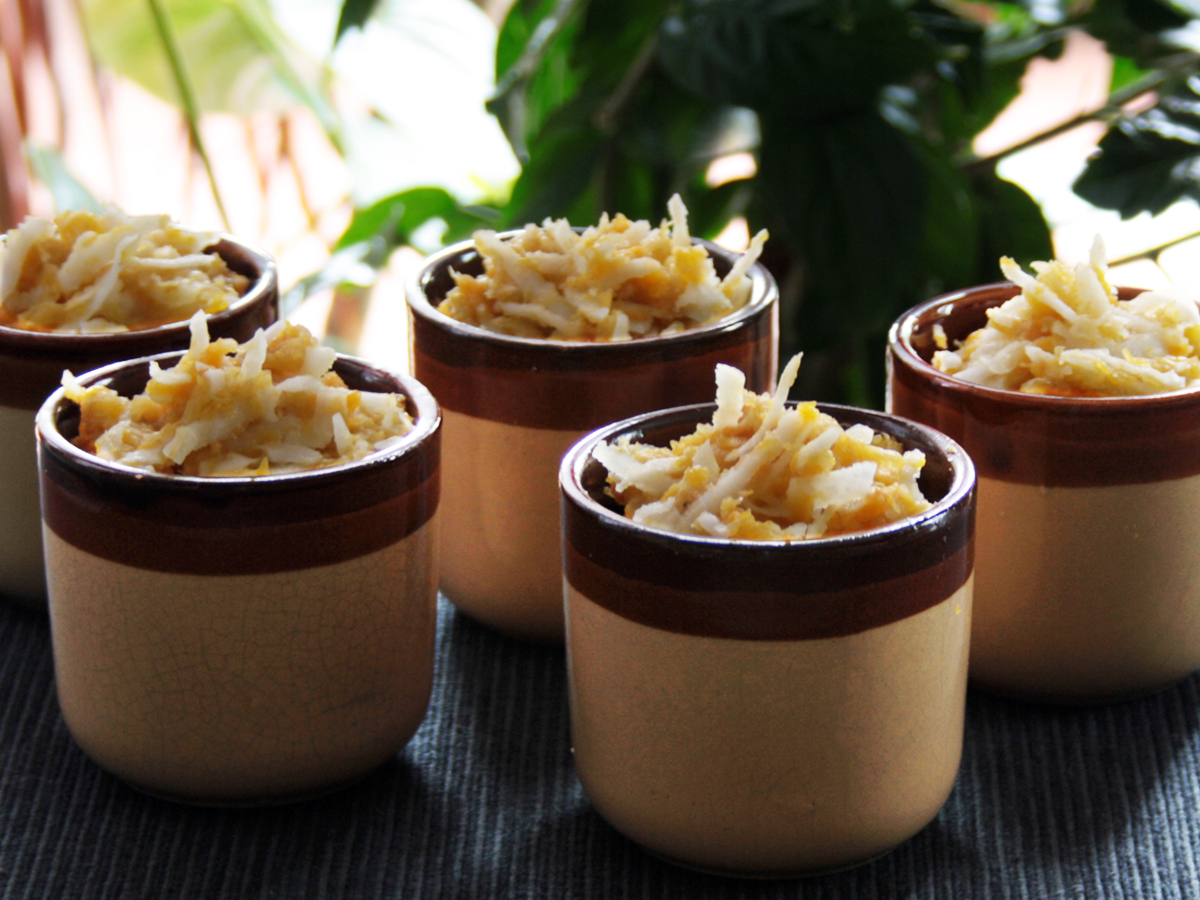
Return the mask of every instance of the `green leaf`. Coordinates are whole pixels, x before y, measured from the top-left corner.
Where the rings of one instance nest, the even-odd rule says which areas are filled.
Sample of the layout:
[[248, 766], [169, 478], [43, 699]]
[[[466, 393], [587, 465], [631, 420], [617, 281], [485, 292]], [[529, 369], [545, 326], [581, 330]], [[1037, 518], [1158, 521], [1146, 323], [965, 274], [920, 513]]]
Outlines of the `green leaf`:
[[56, 212], [62, 212], [68, 210], [87, 210], [98, 213], [103, 212], [103, 205], [91, 193], [68, 169], [60, 153], [54, 148], [27, 141], [24, 146], [25, 152], [34, 176], [51, 192]]
[[730, 182], [711, 189], [701, 181], [682, 195], [688, 210], [689, 230], [695, 236], [711, 239], [717, 236], [732, 219], [746, 214], [751, 202], [755, 186], [753, 179]]
[[442, 188], [415, 188], [386, 197], [363, 209], [356, 210], [350, 224], [335, 246], [335, 250], [342, 250], [360, 243], [382, 239], [384, 254], [397, 246], [412, 243], [414, 233], [431, 221], [440, 220], [446, 224], [446, 230], [442, 236], [442, 243], [451, 243], [469, 236], [477, 228], [487, 227], [497, 219], [497, 211], [482, 207], [462, 207]]
[[920, 248], [925, 217], [928, 175], [908, 140], [874, 111], [870, 110], [813, 128], [784, 119], [763, 119], [763, 139], [757, 184], [758, 206], [775, 239], [786, 242], [803, 265], [806, 283], [799, 337], [802, 346], [826, 346], [851, 334], [869, 335], [887, 327], [904, 305]]
[[607, 152], [608, 142], [590, 123], [585, 115], [581, 122], [579, 114], [594, 104], [577, 103], [558, 112], [543, 129], [536, 144], [531, 149], [531, 156], [513, 187], [512, 197], [504, 212], [503, 220], [507, 227], [519, 227], [529, 222], [540, 222], [548, 216], [562, 217], [579, 202], [593, 185], [597, 171]]
[[1190, 19], [1156, 0], [1097, 0], [1089, 11], [1074, 23], [1096, 38], [1104, 42], [1109, 53], [1132, 61], [1140, 68], [1149, 69], [1162, 59], [1178, 49], [1170, 39], [1171, 32], [1186, 27]]
[[1048, 260], [1055, 257], [1050, 230], [1040, 206], [1020, 187], [989, 172], [973, 185], [980, 226], [976, 272], [966, 280], [949, 287], [954, 288], [1003, 280], [999, 267], [1000, 256], [1009, 256], [1026, 268], [1034, 261]]
[[1092, 158], [1072, 187], [1076, 193], [1096, 206], [1119, 211], [1122, 217], [1128, 219], [1142, 212], [1157, 214], [1184, 196], [1200, 202], [1200, 99], [1189, 90], [1160, 98], [1158, 106], [1141, 114], [1116, 121], [1099, 144], [1099, 155]]
[[[276, 24], [264, 0], [163, 0], [162, 4], [174, 26], [182, 59], [193, 78], [197, 108], [203, 112], [226, 112], [244, 116], [263, 111], [279, 113], [302, 102], [313, 111], [336, 148], [343, 148], [339, 119], [321, 87], [329, 75], [323, 66], [300, 51]], [[81, 0], [80, 7], [91, 47], [99, 62], [175, 106], [181, 105], [169, 59], [160, 42], [154, 18], [145, 0]]]
[[919, 24], [890, 4], [863, 4], [842, 17], [832, 12], [853, 4], [823, 4], [799, 11], [769, 3], [740, 3], [718, 0], [709, 3], [691, 2], [665, 20], [661, 33], [660, 61], [678, 84], [698, 97], [809, 120], [842, 114], [872, 104], [883, 86], [903, 80], [936, 60], [932, 43], [920, 32]]
[[954, 288], [974, 284], [980, 225], [977, 205], [971, 187], [962, 170], [951, 162], [947, 155], [919, 141], [914, 141], [911, 146], [926, 174], [925, 213], [920, 232], [918, 277], [914, 281], [912, 303]]
[[1140, 67], [1132, 60], [1122, 57], [1112, 56], [1113, 68], [1109, 91], [1110, 95], [1136, 82], [1148, 74], [1147, 70]]
[[642, 54], [647, 42], [655, 39], [662, 23], [673, 3], [668, 0], [593, 0], [586, 8], [573, 59], [579, 70], [581, 79], [591, 85], [598, 85], [610, 89], [621, 83]]
[[335, 45], [350, 28], [363, 28], [380, 0], [343, 0], [342, 6], [339, 15], [334, 42]]
[[539, 131], [547, 118], [573, 98], [582, 82], [570, 63], [570, 52], [580, 25], [580, 13], [586, 0], [521, 0], [511, 8], [498, 38], [497, 49], [497, 87], [486, 107], [499, 121], [518, 159], [525, 163], [529, 155], [528, 140]]

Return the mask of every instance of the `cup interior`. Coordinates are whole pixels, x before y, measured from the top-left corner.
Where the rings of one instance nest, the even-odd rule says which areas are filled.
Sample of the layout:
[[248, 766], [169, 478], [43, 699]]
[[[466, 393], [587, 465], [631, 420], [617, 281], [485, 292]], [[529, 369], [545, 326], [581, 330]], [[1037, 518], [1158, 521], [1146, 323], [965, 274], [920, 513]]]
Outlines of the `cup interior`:
[[[467, 242], [456, 247], [449, 248], [431, 262], [419, 276], [418, 284], [425, 297], [435, 307], [455, 285], [450, 273], [452, 269], [459, 274], [477, 277], [484, 273], [484, 260], [472, 243]], [[704, 246], [713, 262], [718, 278], [723, 278], [730, 270], [738, 255], [704, 239], [694, 239], [694, 243]], [[501, 238], [508, 239], [520, 233], [515, 231], [501, 234]], [[585, 228], [575, 227], [575, 232], [583, 232]], [[752, 267], [750, 275], [754, 276]]]
[[[413, 427], [403, 442], [351, 463], [313, 470], [327, 475], [364, 464], [381, 455], [393, 456], [423, 439], [436, 428], [440, 415], [435, 399], [419, 383], [374, 366], [358, 358], [339, 355], [332, 368], [350, 388], [369, 392], [396, 393], [404, 396], [406, 409], [413, 420]], [[60, 388], [48, 400], [38, 415], [39, 428], [49, 443], [70, 456], [85, 459], [88, 463], [131, 471], [114, 463], [108, 463], [75, 447], [73, 441], [78, 436], [81, 416], [79, 405], [67, 399]], [[128, 399], [144, 389], [150, 378], [150, 363], [155, 362], [164, 369], [174, 366], [182, 356], [182, 352], [172, 352], [116, 364], [91, 372], [79, 379], [86, 387], [105, 386]], [[255, 476], [254, 483], [308, 476], [308, 471], [277, 475]], [[163, 476], [156, 473], [144, 473], [147, 478], [168, 477], [174, 480], [213, 482], [211, 478], [198, 479], [186, 476]], [[233, 483], [249, 479], [239, 477], [215, 479], [222, 483]]]
[[[940, 325], [951, 348], [988, 323], [987, 311], [998, 306], [1020, 293], [1020, 288], [1010, 282], [981, 286], [935, 298], [919, 306], [900, 318], [897, 336], [901, 344], [907, 346], [922, 362], [931, 363], [934, 353], [939, 349], [934, 338], [934, 325]], [[1117, 287], [1118, 296], [1121, 301], [1131, 300], [1143, 291], [1139, 288]]]
[[[927, 457], [918, 482], [924, 496], [936, 506], [972, 480], [964, 471], [965, 454], [953, 442], [932, 430], [901, 418], [867, 410], [831, 404], [819, 404], [818, 408], [838, 421], [843, 427], [864, 424], [901, 442], [903, 450], [920, 449]], [[624, 509], [606, 492], [608, 469], [592, 455], [594, 447], [601, 443], [611, 443], [621, 439], [665, 447], [675, 440], [692, 433], [698, 424], [709, 422], [716, 408], [713, 403], [675, 409], [633, 419], [597, 433], [585, 440], [586, 454], [579, 459], [578, 486], [591, 502], [611, 514], [624, 519]], [[793, 400], [788, 407], [797, 405]]]

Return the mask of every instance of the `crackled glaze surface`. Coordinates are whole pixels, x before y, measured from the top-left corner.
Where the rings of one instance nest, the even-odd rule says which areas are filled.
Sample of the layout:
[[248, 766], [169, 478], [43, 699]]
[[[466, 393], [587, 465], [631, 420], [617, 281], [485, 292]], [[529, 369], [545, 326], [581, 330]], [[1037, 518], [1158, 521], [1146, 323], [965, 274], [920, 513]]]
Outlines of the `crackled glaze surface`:
[[1142, 694], [1167, 685], [1200, 667], [1200, 555], [1200, 476], [1161, 482], [1101, 487], [1048, 488], [979, 478], [977, 594], [986, 601], [977, 604], [972, 649], [972, 676], [981, 686], [1006, 693], [1057, 701], [1115, 699]]
[[[105, 462], [69, 443], [78, 426], [78, 407], [58, 391], [38, 413], [38, 453], [57, 688], [69, 731], [98, 763], [142, 790], [191, 802], [229, 804], [280, 802], [324, 791], [362, 775], [400, 750], [419, 724], [428, 703], [432, 675], [439, 551], [440, 413], [432, 395], [416, 381], [341, 356], [334, 368], [352, 388], [402, 392], [415, 425], [399, 442], [366, 458], [326, 468], [272, 476], [203, 478], [148, 473]], [[126, 397], [145, 386], [151, 360], [141, 359], [90, 372], [83, 383], [103, 380]]]
[[352, 560], [316, 568], [266, 574], [218, 576], [147, 571], [102, 559], [69, 544], [45, 529], [58, 697], [68, 728], [84, 750], [103, 767], [146, 791], [214, 803], [285, 799], [335, 787], [385, 762], [407, 742], [424, 717], [432, 682], [436, 593], [436, 517], [397, 544]]
[[[753, 295], [745, 307], [718, 323], [670, 337], [618, 342], [571, 343], [506, 337], [460, 323], [435, 309], [451, 284], [449, 269], [477, 275], [483, 265], [468, 241], [433, 257], [407, 290], [413, 332], [415, 376], [437, 396], [447, 419], [443, 570], [444, 593], [461, 609], [498, 629], [519, 637], [555, 641], [563, 639], [557, 477], [559, 460], [575, 439], [600, 426], [642, 412], [712, 399], [716, 363], [732, 364], [747, 373], [747, 388], [762, 392], [773, 387], [777, 370], [778, 294], [773, 278], [760, 264], [749, 269]], [[737, 256], [705, 241], [720, 276], [727, 272]]]
[[568, 587], [568, 641], [572, 735], [576, 767], [586, 792], [598, 811], [621, 832], [657, 854], [705, 869], [746, 874], [784, 876], [836, 869], [878, 856], [915, 834], [937, 814], [953, 786], [961, 755], [971, 591], [970, 581], [940, 603], [894, 624], [828, 639], [764, 642], [679, 634], [624, 619]]
[[885, 852], [918, 831], [938, 812], [955, 779], [961, 753], [973, 584], [974, 468], [959, 447], [931, 429], [869, 411], [821, 406], [845, 425], [861, 422], [927, 454], [920, 485], [933, 506], [921, 514], [872, 531], [790, 543], [724, 540], [660, 531], [627, 520], [604, 493], [605, 469], [591, 456], [594, 445], [631, 433], [660, 446], [712, 417], [713, 405], [701, 405], [630, 419], [594, 433], [571, 449], [561, 468], [569, 688], [576, 767], [589, 798], [612, 825], [654, 852], [686, 865], [733, 874], [780, 877], [848, 867]]
[[443, 496], [441, 511], [446, 547], [442, 562], [441, 589], [449, 600], [476, 619], [509, 634], [538, 641], [562, 640], [563, 629], [561, 555], [557, 470], [563, 455], [584, 432], [533, 429], [481, 419], [443, 409]]
[[[936, 298], [912, 310], [895, 323], [889, 343], [889, 411], [938, 428], [963, 445], [979, 468], [978, 559], [971, 675], [981, 686], [1015, 696], [1066, 702], [1101, 702], [1154, 691], [1200, 666], [1200, 564], [1195, 561], [1200, 515], [1200, 391], [1193, 389], [1142, 397], [1044, 397], [992, 389], [959, 381], [931, 367], [933, 324], [941, 324], [952, 342], [986, 322], [986, 312], [1015, 293], [1013, 285], [989, 285]], [[1121, 288], [1123, 300], [1137, 292]]]

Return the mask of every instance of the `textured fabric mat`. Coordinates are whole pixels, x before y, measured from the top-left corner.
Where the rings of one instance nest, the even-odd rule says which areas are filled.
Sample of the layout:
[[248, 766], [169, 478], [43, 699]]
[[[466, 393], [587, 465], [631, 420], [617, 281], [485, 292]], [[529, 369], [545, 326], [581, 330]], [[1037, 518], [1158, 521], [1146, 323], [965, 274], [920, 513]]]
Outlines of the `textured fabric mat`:
[[677, 898], [687, 900], [750, 898], [910, 898], [1050, 900], [1054, 898], [1200, 898], [1200, 680], [1195, 676], [1148, 700], [1087, 710], [1044, 708], [970, 694], [962, 771], [948, 804], [930, 826], [891, 854], [850, 872], [795, 881], [757, 882], [700, 875], [660, 862], [617, 834], [591, 809], [573, 772], [569, 748], [563, 652], [507, 640], [442, 607], [431, 714], [401, 757], [363, 781], [324, 799], [269, 810], [211, 810], [174, 805], [135, 793], [91, 763], [67, 735], [54, 696], [48, 625], [44, 618], [0, 601], [0, 898], [442, 898]]

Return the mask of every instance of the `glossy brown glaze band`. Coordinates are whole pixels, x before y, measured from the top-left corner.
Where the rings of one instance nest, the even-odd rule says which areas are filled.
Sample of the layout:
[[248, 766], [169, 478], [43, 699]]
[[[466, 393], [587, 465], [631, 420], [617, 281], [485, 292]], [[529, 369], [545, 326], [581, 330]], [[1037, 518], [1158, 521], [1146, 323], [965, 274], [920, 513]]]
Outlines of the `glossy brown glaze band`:
[[624, 518], [603, 494], [604, 468], [590, 456], [590, 446], [623, 435], [661, 445], [711, 416], [711, 404], [656, 416], [653, 432], [623, 424], [591, 435], [574, 448], [563, 463], [564, 568], [567, 581], [584, 596], [623, 617], [659, 629], [688, 634], [749, 640], [817, 639], [854, 634], [910, 617], [945, 600], [967, 582], [974, 567], [974, 473], [967, 455], [931, 430], [865, 411], [822, 406], [843, 423], [863, 422], [925, 452], [928, 460], [921, 486], [935, 507], [920, 516], [871, 532], [792, 543], [712, 540], [672, 534], [639, 526]]
[[776, 372], [776, 343], [773, 308], [736, 333], [737, 341], [705, 353], [706, 344], [691, 348], [700, 355], [687, 356], [668, 362], [661, 360], [627, 367], [571, 370], [550, 368], [516, 369], [448, 365], [422, 352], [422, 341], [418, 336], [414, 357], [416, 378], [430, 387], [445, 408], [482, 419], [523, 427], [567, 431], [586, 431], [645, 410], [702, 402], [714, 395], [714, 367], [721, 362], [746, 372], [748, 389], [760, 392], [772, 389]]
[[[1018, 289], [1009, 283], [979, 287], [933, 299], [905, 314], [893, 327], [889, 342], [889, 411], [933, 426], [963, 445], [972, 456], [980, 476], [1008, 482], [1055, 487], [1081, 487], [1147, 483], [1200, 475], [1200, 388], [1142, 397], [1074, 398], [1030, 395], [969, 384], [935, 370], [929, 362], [934, 351], [933, 324], [941, 324], [952, 346], [987, 321], [986, 311], [1015, 295]], [[1135, 296], [1140, 291], [1121, 288], [1122, 300]]]
[[[78, 375], [115, 362], [186, 348], [191, 340], [187, 321], [168, 326], [111, 334], [62, 334], [24, 331], [0, 326], [0, 405], [18, 409], [37, 410], [45, 399], [60, 385], [64, 368]], [[257, 329], [267, 327], [276, 320], [278, 313], [278, 280], [274, 261], [266, 253], [229, 237], [224, 237], [209, 250], [220, 254], [230, 268], [250, 279], [251, 284], [246, 293], [227, 309], [208, 318], [210, 335], [214, 338], [230, 337], [242, 342], [251, 338]]]
[[[470, 416], [524, 427], [576, 431], [587, 430], [645, 410], [701, 402], [712, 397], [714, 365], [722, 362], [745, 371], [749, 389], [763, 391], [772, 388], [777, 368], [778, 292], [771, 274], [758, 263], [750, 268], [751, 298], [741, 310], [712, 325], [671, 336], [619, 342], [572, 343], [507, 337], [461, 323], [435, 309], [453, 285], [450, 269], [466, 274], [482, 273], [481, 261], [470, 242], [452, 247], [432, 259], [407, 289], [414, 341], [414, 367], [417, 378], [434, 392], [444, 407]], [[697, 241], [707, 248], [719, 276], [727, 272], [738, 255], [705, 241]]]
[[[295, 474], [257, 478], [183, 478], [149, 475], [108, 464], [59, 440], [44, 439], [46, 421], [52, 414], [63, 437], [73, 436], [78, 407], [68, 401], [48, 402], [39, 415], [39, 464], [41, 471], [43, 521], [61, 539], [94, 556], [138, 568], [176, 573], [226, 575], [289, 571], [346, 561], [392, 545], [423, 526], [435, 513], [439, 503], [440, 417], [432, 397], [395, 377], [344, 357], [334, 367], [351, 387], [404, 393], [418, 423], [408, 439], [393, 449], [351, 464]], [[117, 370], [113, 386], [128, 395], [146, 380], [146, 362]]]

